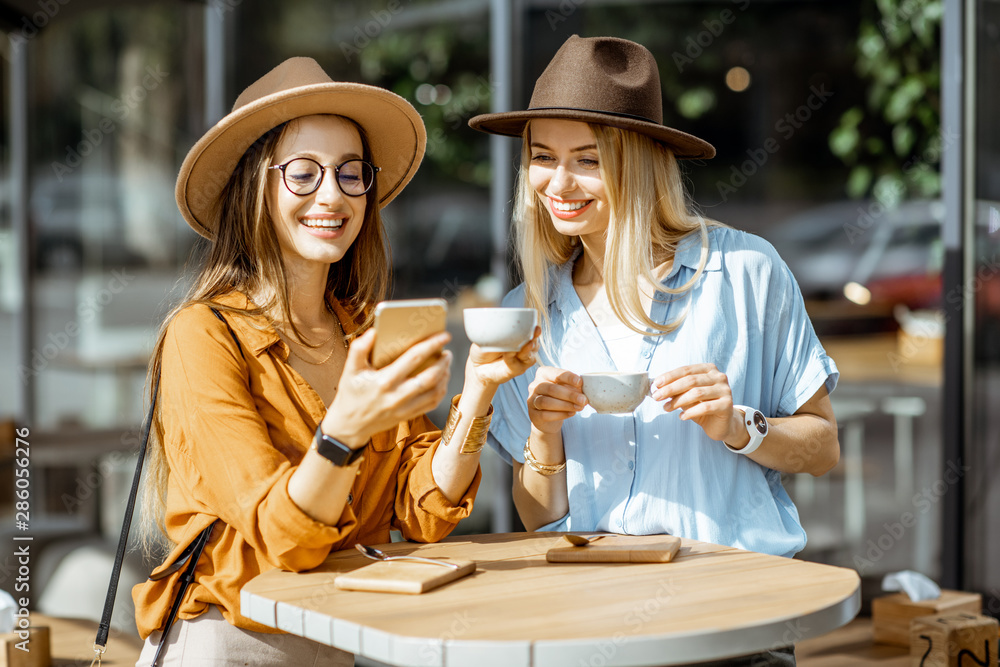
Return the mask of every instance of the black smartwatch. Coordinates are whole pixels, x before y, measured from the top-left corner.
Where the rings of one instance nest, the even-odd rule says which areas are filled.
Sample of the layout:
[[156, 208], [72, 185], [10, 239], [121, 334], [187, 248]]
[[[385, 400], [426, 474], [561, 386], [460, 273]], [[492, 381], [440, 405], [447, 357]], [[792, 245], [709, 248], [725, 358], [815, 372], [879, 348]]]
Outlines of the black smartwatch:
[[322, 432], [322, 425], [317, 427], [313, 443], [318, 453], [337, 467], [348, 467], [362, 457], [367, 447], [367, 443], [359, 448], [353, 449], [341, 441]]

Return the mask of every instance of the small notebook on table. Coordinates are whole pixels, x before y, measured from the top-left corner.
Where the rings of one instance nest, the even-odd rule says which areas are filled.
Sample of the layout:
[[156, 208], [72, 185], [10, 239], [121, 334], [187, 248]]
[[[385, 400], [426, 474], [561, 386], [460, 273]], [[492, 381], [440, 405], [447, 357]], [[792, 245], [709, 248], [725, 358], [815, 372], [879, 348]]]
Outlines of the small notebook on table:
[[365, 566], [351, 572], [337, 576], [334, 583], [335, 587], [346, 590], [411, 594], [420, 594], [473, 573], [476, 569], [475, 561], [449, 560], [449, 562], [459, 565], [457, 569], [434, 564], [409, 561], [384, 561]]

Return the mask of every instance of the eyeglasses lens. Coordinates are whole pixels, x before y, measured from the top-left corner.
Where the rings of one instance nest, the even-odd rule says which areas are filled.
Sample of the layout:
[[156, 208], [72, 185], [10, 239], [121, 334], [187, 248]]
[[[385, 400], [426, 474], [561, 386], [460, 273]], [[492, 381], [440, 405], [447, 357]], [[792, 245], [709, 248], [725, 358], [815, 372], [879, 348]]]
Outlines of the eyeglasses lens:
[[[374, 176], [374, 168], [362, 159], [353, 159], [345, 162], [335, 168], [331, 167], [326, 168], [336, 173], [338, 185], [342, 192], [351, 196], [359, 196], [367, 192], [373, 184]], [[307, 158], [299, 158], [288, 162], [284, 170], [285, 183], [289, 190], [296, 194], [303, 195], [309, 194], [317, 190], [323, 177], [324, 170], [317, 162]]]
[[339, 185], [343, 192], [350, 195], [360, 195], [367, 191], [371, 185], [373, 178], [373, 171], [370, 165], [362, 160], [350, 160], [339, 166], [337, 176]]
[[296, 159], [289, 162], [284, 170], [284, 178], [287, 186], [294, 194], [306, 194], [315, 190], [322, 173], [320, 165], [310, 159]]

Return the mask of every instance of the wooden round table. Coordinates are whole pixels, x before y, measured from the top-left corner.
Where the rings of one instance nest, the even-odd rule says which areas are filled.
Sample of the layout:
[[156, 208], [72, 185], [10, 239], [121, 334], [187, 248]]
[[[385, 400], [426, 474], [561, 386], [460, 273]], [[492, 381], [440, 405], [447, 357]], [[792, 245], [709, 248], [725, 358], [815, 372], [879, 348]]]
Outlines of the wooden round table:
[[565, 545], [560, 533], [516, 533], [454, 537], [435, 544], [399, 543], [381, 546], [388, 553], [476, 560], [476, 573], [419, 595], [346, 591], [334, 587], [336, 576], [371, 563], [353, 549], [333, 553], [321, 567], [303, 574], [272, 570], [253, 579], [241, 591], [241, 613], [254, 621], [388, 664], [412, 667], [466, 665], [478, 667], [552, 666], [581, 667], [672, 665], [729, 657], [784, 646], [828, 632], [850, 621], [860, 609], [860, 578], [854, 570], [685, 540], [673, 561], [666, 563], [547, 563], [545, 555], [550, 548]]

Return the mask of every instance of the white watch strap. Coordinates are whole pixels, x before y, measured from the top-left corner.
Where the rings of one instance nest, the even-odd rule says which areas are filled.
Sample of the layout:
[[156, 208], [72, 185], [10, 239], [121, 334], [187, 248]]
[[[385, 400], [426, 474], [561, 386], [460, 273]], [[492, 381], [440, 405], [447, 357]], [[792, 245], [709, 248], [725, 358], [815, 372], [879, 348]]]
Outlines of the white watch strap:
[[734, 405], [734, 409], [742, 411], [744, 415], [743, 423], [750, 438], [749, 442], [743, 449], [736, 449], [725, 443], [726, 448], [735, 453], [747, 455], [755, 451], [761, 444], [766, 434], [761, 434], [754, 425], [753, 420], [753, 415], [757, 410], [748, 406]]

